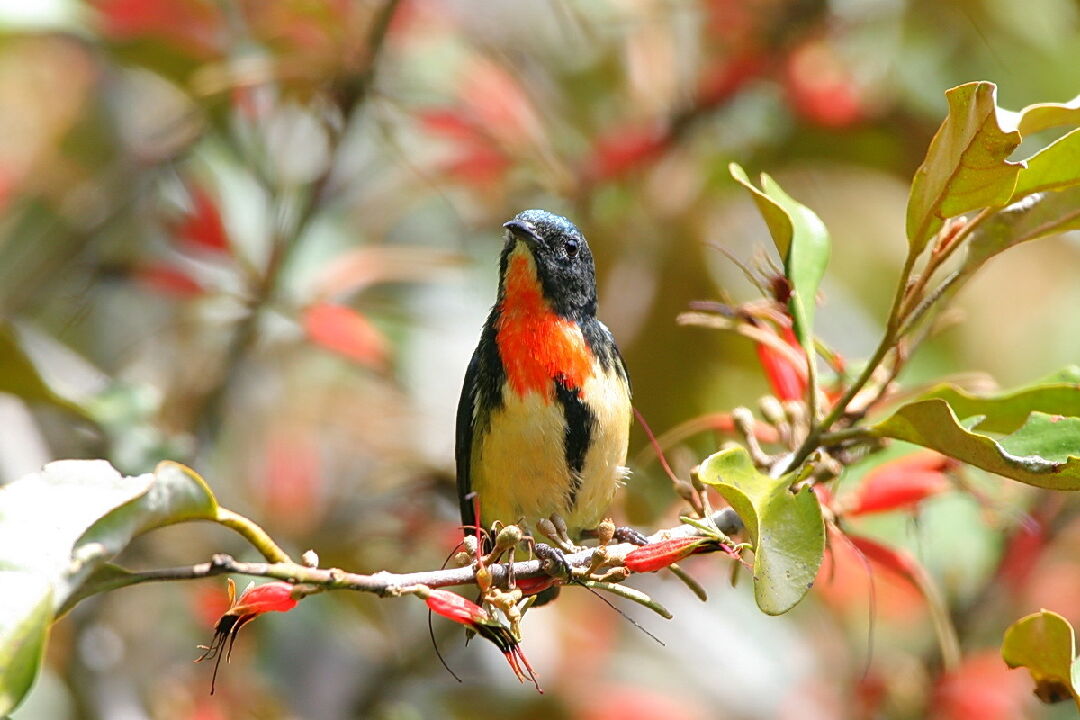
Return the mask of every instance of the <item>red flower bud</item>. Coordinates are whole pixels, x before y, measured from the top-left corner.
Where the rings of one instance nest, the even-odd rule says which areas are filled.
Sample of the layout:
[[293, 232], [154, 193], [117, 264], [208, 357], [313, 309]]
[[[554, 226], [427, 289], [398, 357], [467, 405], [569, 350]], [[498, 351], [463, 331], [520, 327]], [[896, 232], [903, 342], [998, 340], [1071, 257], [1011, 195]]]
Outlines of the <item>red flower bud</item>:
[[437, 614], [455, 622], [471, 627], [488, 622], [491, 620], [481, 607], [469, 600], [453, 592], [436, 589], [428, 590], [425, 601], [430, 609]]
[[521, 591], [524, 596], [532, 596], [549, 588], [555, 583], [555, 579], [550, 577], [538, 577], [536, 578], [520, 578], [516, 579], [516, 587]]
[[628, 553], [625, 558], [625, 567], [633, 572], [653, 572], [664, 568], [692, 554], [698, 553], [709, 552], [720, 549], [720, 543], [712, 538], [697, 536], [689, 536], [669, 539], [636, 548]]

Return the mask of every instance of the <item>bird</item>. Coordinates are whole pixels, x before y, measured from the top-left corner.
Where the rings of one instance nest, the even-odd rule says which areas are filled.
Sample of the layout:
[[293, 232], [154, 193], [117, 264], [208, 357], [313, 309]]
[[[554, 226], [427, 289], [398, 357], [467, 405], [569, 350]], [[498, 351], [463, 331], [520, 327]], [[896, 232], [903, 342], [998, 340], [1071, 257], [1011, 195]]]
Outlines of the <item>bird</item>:
[[562, 519], [569, 538], [577, 539], [583, 530], [595, 528], [607, 512], [617, 489], [627, 479], [626, 457], [632, 415], [631, 386], [625, 364], [610, 330], [598, 319], [595, 267], [591, 249], [581, 231], [568, 219], [544, 210], [532, 209], [521, 212], [502, 226], [507, 230], [501, 254], [498, 292], [466, 371], [456, 415], [456, 473], [462, 523], [466, 534], [478, 526], [489, 532], [495, 523], [522, 524], [527, 533], [542, 519]]

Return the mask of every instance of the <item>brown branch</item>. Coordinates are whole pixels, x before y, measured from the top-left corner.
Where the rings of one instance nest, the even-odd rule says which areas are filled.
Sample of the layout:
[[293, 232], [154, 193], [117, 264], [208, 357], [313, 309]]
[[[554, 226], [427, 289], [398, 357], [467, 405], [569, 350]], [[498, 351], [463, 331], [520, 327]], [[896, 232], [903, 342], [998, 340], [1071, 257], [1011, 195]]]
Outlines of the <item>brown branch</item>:
[[[136, 572], [126, 571], [109, 586], [109, 590], [146, 582], [192, 580], [226, 574], [239, 574], [314, 586], [318, 590], [349, 590], [373, 593], [382, 597], [396, 597], [409, 592], [421, 585], [431, 588], [437, 588], [476, 584], [476, 566], [402, 573], [382, 571], [371, 574], [360, 574], [337, 569], [314, 568], [291, 562], [241, 562], [225, 554], [215, 554], [210, 561], [194, 565]], [[506, 587], [511, 574], [518, 579], [547, 577], [549, 573], [543, 568], [540, 560], [535, 560], [490, 565], [486, 568], [495, 586]], [[584, 579], [594, 566], [595, 546], [566, 555], [565, 559], [576, 579]], [[605, 546], [604, 566], [620, 566], [628, 552], [642, 546], [627, 543]], [[701, 530], [686, 524], [659, 531], [648, 538], [650, 543], [673, 538], [701, 535]], [[714, 513], [712, 520], [721, 530], [732, 529], [730, 508]]]

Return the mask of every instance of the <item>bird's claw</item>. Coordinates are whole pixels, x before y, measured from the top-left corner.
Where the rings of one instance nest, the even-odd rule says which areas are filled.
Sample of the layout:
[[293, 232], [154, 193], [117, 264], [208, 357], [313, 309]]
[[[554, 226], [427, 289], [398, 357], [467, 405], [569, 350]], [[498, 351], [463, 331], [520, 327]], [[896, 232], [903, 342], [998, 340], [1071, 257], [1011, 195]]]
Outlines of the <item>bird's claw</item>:
[[534, 550], [536, 556], [541, 562], [541, 567], [549, 576], [562, 580], [570, 580], [572, 573], [571, 567], [566, 559], [565, 554], [559, 549], [543, 543], [535, 543]]

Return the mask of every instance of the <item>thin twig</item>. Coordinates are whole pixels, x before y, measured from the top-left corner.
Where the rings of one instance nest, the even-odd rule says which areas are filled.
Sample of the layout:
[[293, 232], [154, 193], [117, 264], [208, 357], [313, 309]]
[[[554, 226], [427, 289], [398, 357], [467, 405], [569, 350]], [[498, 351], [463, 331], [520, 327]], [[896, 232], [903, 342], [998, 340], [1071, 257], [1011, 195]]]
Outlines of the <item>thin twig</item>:
[[[191, 580], [226, 574], [237, 574], [309, 584], [327, 590], [350, 590], [373, 593], [383, 597], [396, 597], [420, 585], [435, 588], [476, 584], [475, 566], [406, 573], [379, 572], [372, 574], [359, 574], [336, 569], [313, 568], [291, 562], [240, 562], [228, 555], [218, 554], [209, 562], [188, 566], [140, 571], [132, 571], [116, 568], [116, 576], [105, 589], [114, 589], [147, 582]], [[493, 584], [500, 587], [506, 587], [511, 574], [518, 580], [548, 576], [539, 559], [486, 566]], [[675, 527], [659, 531], [648, 538], [650, 543], [673, 538], [701, 535], [701, 531], [689, 525], [681, 524]], [[595, 548], [587, 548], [578, 552], [566, 555], [565, 560], [573, 569], [588, 569], [592, 564]], [[640, 546], [628, 543], [605, 546], [609, 564], [618, 563], [626, 554]]]

